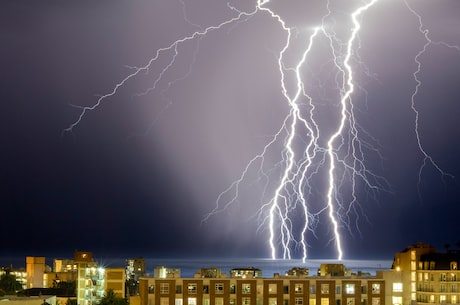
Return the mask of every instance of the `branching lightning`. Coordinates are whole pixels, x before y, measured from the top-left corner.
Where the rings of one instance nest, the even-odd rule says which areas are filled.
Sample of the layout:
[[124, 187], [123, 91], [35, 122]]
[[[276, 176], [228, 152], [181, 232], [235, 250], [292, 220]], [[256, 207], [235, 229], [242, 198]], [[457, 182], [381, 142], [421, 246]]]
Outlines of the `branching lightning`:
[[[154, 56], [143, 67], [131, 67], [132, 72], [115, 85], [109, 93], [103, 95], [91, 106], [82, 107], [78, 118], [62, 132], [72, 132], [80, 124], [87, 113], [94, 110], [116, 94], [127, 82], [143, 73], [148, 73], [161, 56], [171, 55], [166, 65], [159, 71], [151, 87], [138, 95], [146, 95], [157, 89], [157, 85], [175, 64], [181, 45], [191, 41], [204, 39], [209, 33], [235, 27], [258, 14], [265, 14], [274, 20], [285, 33], [283, 45], [276, 58], [279, 76], [279, 91], [290, 109], [281, 125], [258, 154], [249, 161], [237, 179], [217, 197], [215, 207], [204, 217], [203, 222], [225, 210], [238, 201], [241, 187], [247, 180], [248, 171], [256, 169], [264, 186], [258, 214], [259, 228], [267, 230], [271, 257], [293, 258], [293, 249], [299, 252], [304, 261], [308, 255], [307, 233], [316, 234], [315, 229], [320, 221], [320, 216], [324, 214], [330, 223], [331, 236], [328, 242], [334, 243], [338, 260], [343, 259], [342, 230], [350, 230], [350, 214], [354, 213], [357, 219], [361, 215], [357, 193], [360, 185], [369, 189], [371, 193], [391, 189], [385, 179], [371, 172], [366, 165], [365, 150], [378, 151], [371, 142], [370, 137], [357, 122], [354, 99], [357, 94], [365, 92], [357, 83], [355, 76], [357, 67], [364, 68], [357, 52], [360, 43], [359, 33], [363, 25], [363, 16], [381, 0], [362, 1], [347, 17], [346, 25], [351, 24], [344, 40], [335, 30], [330, 0], [326, 4], [326, 14], [322, 16], [321, 23], [306, 34], [294, 27], [289, 27], [280, 14], [270, 8], [270, 0], [258, 0], [253, 11], [241, 11], [228, 3], [228, 8], [235, 16], [217, 25], [202, 27], [188, 20], [184, 0], [179, 0], [182, 6], [184, 19], [197, 30], [190, 35], [174, 41], [168, 46], [157, 50]], [[328, 130], [318, 120], [318, 106], [328, 102], [330, 98], [321, 98], [321, 94], [315, 93], [314, 73], [307, 73], [310, 61], [314, 61], [311, 54], [321, 44], [327, 46], [334, 83], [334, 97], [335, 121], [329, 123]], [[424, 149], [419, 132], [419, 113], [416, 107], [416, 99], [421, 82], [418, 76], [421, 69], [421, 57], [430, 45], [439, 45], [460, 50], [458, 46], [432, 40], [423, 24], [421, 16], [408, 4], [407, 0], [402, 0], [408, 9], [418, 20], [420, 33], [424, 36], [426, 43], [414, 58], [418, 68], [413, 74], [416, 85], [411, 98], [411, 107], [415, 114], [415, 133], [419, 149], [423, 156], [423, 164], [420, 169], [419, 178], [428, 161], [444, 176], [448, 176]], [[323, 196], [316, 196], [313, 203], [313, 178], [321, 174], [325, 177]], [[278, 164], [266, 164], [266, 155], [281, 143], [283, 147]], [[177, 81], [186, 79], [192, 71], [193, 62], [184, 75], [168, 83], [167, 90]], [[304, 38], [303, 47], [299, 50], [297, 44], [300, 36]], [[294, 63], [288, 64], [292, 58], [292, 53], [297, 53]]]

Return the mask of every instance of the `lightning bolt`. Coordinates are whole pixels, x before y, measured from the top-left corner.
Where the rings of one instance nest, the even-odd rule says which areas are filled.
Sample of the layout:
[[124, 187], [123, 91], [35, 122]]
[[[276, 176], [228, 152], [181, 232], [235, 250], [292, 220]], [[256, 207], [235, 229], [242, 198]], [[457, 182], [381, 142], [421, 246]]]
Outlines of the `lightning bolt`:
[[[288, 26], [285, 20], [270, 7], [271, 0], [257, 0], [253, 11], [244, 12], [228, 3], [227, 7], [234, 16], [216, 25], [205, 27], [192, 23], [187, 17], [185, 1], [178, 0], [182, 7], [184, 20], [196, 29], [192, 34], [174, 41], [166, 47], [158, 49], [153, 57], [143, 67], [130, 67], [133, 71], [116, 84], [111, 91], [101, 96], [90, 106], [79, 106], [80, 112], [76, 120], [64, 129], [63, 133], [73, 132], [88, 112], [95, 110], [115, 95], [127, 82], [150, 71], [159, 58], [169, 56], [167, 63], [160, 69], [151, 87], [135, 96], [146, 95], [155, 90], [170, 69], [174, 66], [182, 44], [197, 40], [193, 61], [199, 49], [199, 42], [213, 31], [230, 30], [258, 14], [266, 14], [276, 22], [285, 34], [284, 44], [279, 52], [275, 54], [279, 76], [279, 91], [290, 109], [279, 127], [273, 134], [259, 153], [248, 162], [237, 179], [217, 196], [214, 208], [201, 221], [205, 222], [218, 213], [223, 212], [239, 200], [243, 186], [249, 178], [249, 172], [255, 169], [258, 174], [258, 181], [263, 187], [258, 211], [259, 229], [268, 231], [268, 244], [272, 258], [292, 259], [294, 251], [299, 251], [304, 262], [308, 256], [307, 233], [317, 236], [316, 230], [324, 213], [329, 222], [331, 236], [328, 242], [334, 245], [338, 260], [343, 259], [342, 231], [346, 229], [351, 232], [352, 212], [357, 221], [362, 214], [358, 202], [358, 190], [360, 186], [366, 187], [372, 193], [390, 190], [388, 182], [384, 178], [373, 173], [366, 166], [366, 150], [380, 155], [373, 139], [357, 122], [354, 98], [360, 94], [366, 95], [366, 91], [359, 86], [355, 77], [357, 67], [369, 76], [369, 72], [360, 58], [357, 50], [360, 46], [359, 34], [365, 12], [372, 8], [379, 0], [362, 1], [352, 12], [346, 15], [347, 23], [352, 25], [342, 34], [336, 33], [334, 14], [331, 1], [326, 1], [326, 12], [317, 26], [308, 30]], [[415, 132], [419, 148], [424, 158], [419, 173], [419, 182], [424, 167], [430, 162], [443, 176], [448, 176], [424, 149], [419, 132], [419, 113], [416, 107], [416, 99], [421, 82], [418, 76], [421, 70], [421, 58], [430, 45], [441, 45], [459, 50], [458, 46], [432, 40], [423, 24], [421, 16], [408, 4], [407, 0], [402, 0], [410, 11], [418, 19], [420, 33], [424, 36], [426, 43], [414, 58], [418, 69], [412, 74], [416, 84], [411, 99], [411, 107], [415, 114]], [[312, 53], [319, 50], [330, 56], [323, 68], [331, 71], [328, 77], [316, 75], [309, 70], [313, 62]], [[336, 119], [325, 128], [320, 122], [318, 109], [329, 103]], [[280, 161], [273, 165], [267, 163], [266, 156], [282, 145]], [[184, 74], [172, 81], [161, 91], [162, 95], [176, 83], [184, 80], [191, 74], [193, 62]], [[315, 194], [313, 183], [315, 179], [324, 180], [324, 190], [320, 196]], [[325, 77], [333, 80], [332, 97], [324, 92]]]
[[430, 46], [443, 46], [460, 52], [460, 47], [457, 45], [450, 44], [443, 41], [436, 41], [432, 40], [429, 34], [429, 30], [424, 25], [421, 15], [409, 4], [407, 0], [403, 0], [409, 11], [416, 17], [418, 24], [418, 29], [425, 39], [425, 43], [414, 58], [416, 65], [416, 69], [413, 73], [413, 78], [416, 84], [413, 92], [411, 96], [411, 108], [415, 115], [415, 129], [414, 129], [418, 147], [423, 157], [422, 163], [419, 169], [418, 176], [418, 192], [420, 200], [422, 199], [420, 187], [422, 179], [422, 174], [425, 167], [430, 164], [439, 172], [442, 178], [446, 177], [455, 178], [452, 174], [445, 172], [437, 162], [427, 152], [422, 143], [419, 127], [420, 123], [420, 114], [418, 109], [416, 106], [416, 98], [419, 93], [419, 89], [423, 82], [420, 80], [419, 75], [421, 73], [422, 67], [421, 57], [425, 54]]

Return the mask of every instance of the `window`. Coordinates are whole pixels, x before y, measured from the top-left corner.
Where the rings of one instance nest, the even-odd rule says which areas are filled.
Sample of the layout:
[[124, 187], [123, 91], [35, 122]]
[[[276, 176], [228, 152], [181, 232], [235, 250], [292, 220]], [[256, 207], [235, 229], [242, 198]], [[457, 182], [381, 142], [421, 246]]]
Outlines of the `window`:
[[277, 298], [275, 297], [269, 297], [268, 300], [268, 305], [277, 305]]
[[188, 298], [188, 305], [197, 305], [197, 298], [193, 297], [189, 297], [191, 298]]
[[345, 284], [345, 293], [348, 294], [355, 294], [355, 284], [354, 284], [349, 283]]
[[450, 264], [450, 269], [453, 270], [457, 270], [457, 262], [456, 261], [452, 261]]
[[440, 287], [440, 292], [446, 292], [446, 285], [445, 284], [441, 284]]
[[392, 305], [402, 305], [402, 297], [398, 297], [394, 296], [392, 298]]
[[169, 292], [169, 283], [160, 283], [160, 294], [168, 294]]
[[372, 297], [372, 304], [370, 305], [381, 305], [381, 301], [380, 297]]
[[176, 285], [176, 294], [178, 294], [182, 293], [182, 285]]
[[393, 283], [393, 292], [402, 292], [403, 290], [403, 284], [401, 283]]
[[188, 286], [188, 293], [191, 294], [196, 294], [197, 292], [197, 284], [195, 283], [189, 283]]
[[457, 292], [457, 285], [456, 284], [452, 284], [451, 287], [451, 292]]
[[303, 298], [295, 298], [295, 305], [303, 305]]
[[160, 305], [169, 305], [169, 298], [167, 297], [161, 297], [160, 300]]
[[235, 284], [231, 284], [230, 287], [230, 292], [231, 294], [235, 294], [236, 292], [236, 288]]
[[321, 298], [321, 305], [329, 305], [329, 298]]
[[321, 284], [321, 294], [329, 294], [329, 284]]
[[215, 292], [216, 294], [220, 294], [224, 293], [224, 284], [222, 283], [216, 283], [215, 286]]
[[303, 292], [303, 284], [299, 283], [296, 283], [294, 286], [294, 290], [295, 294], [302, 294]]
[[283, 285], [283, 292], [284, 294], [288, 294], [289, 292], [289, 286], [285, 285], [284, 287]]
[[245, 305], [250, 305], [250, 298], [244, 297], [246, 298], [242, 298], [242, 304]]
[[149, 294], [153, 294], [154, 292], [154, 285], [149, 285], [148, 288], [148, 292]]
[[355, 298], [347, 298], [346, 301], [347, 302], [346, 305], [355, 305]]
[[440, 302], [443, 303], [444, 302], [445, 304], [446, 300], [446, 295], [440, 295]]
[[273, 283], [270, 283], [268, 286], [268, 292], [271, 294], [276, 294], [277, 292], [277, 284]]
[[242, 293], [245, 294], [249, 294], [251, 291], [251, 287], [249, 283], [243, 283], [242, 286]]
[[224, 299], [221, 297], [216, 297], [215, 300], [215, 305], [223, 305], [224, 303]]
[[373, 283], [372, 286], [372, 293], [375, 294], [380, 294], [380, 283]]
[[205, 294], [209, 294], [209, 285], [203, 285], [203, 293]]
[[457, 302], [457, 296], [456, 295], [452, 295], [451, 298], [451, 302], [452, 304], [456, 304]]

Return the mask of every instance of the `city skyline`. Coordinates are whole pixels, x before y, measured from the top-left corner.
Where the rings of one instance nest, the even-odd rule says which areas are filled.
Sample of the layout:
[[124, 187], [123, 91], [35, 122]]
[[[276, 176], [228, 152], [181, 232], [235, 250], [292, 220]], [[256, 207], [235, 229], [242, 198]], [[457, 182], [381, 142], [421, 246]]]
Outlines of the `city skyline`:
[[[233, 1], [227, 4], [203, 0], [199, 5], [184, 0], [154, 2], [92, 1], [64, 4], [49, 0], [38, 3], [21, 0], [0, 5], [0, 34], [7, 42], [0, 58], [1, 76], [3, 138], [1, 187], [2, 217], [0, 228], [3, 233], [1, 251], [10, 255], [60, 255], [76, 249], [94, 251], [104, 258], [115, 252], [122, 256], [167, 257], [271, 257], [266, 218], [257, 212], [274, 194], [277, 182], [266, 183], [264, 179], [270, 175], [281, 176], [281, 151], [271, 151], [267, 158], [267, 166], [258, 172], [255, 165], [238, 189], [241, 193], [230, 206], [235, 188], [230, 188], [278, 131], [290, 110], [280, 88], [280, 74], [277, 60], [288, 34], [268, 12], [278, 13], [298, 37], [286, 58], [286, 71], [295, 67], [313, 32], [327, 14], [327, 8], [319, 1], [293, 1], [287, 6], [270, 0], [269, 11], [255, 11], [257, 2]], [[460, 81], [460, 3], [452, 0], [437, 4], [430, 1], [379, 0], [358, 19], [363, 23], [352, 51], [360, 55], [352, 57], [358, 91], [353, 93], [357, 129], [362, 136], [363, 159], [379, 191], [358, 181], [356, 194], [350, 191], [356, 184], [345, 184], [336, 190], [335, 200], [349, 203], [341, 209], [352, 213], [336, 214], [345, 259], [388, 258], [408, 245], [421, 241], [440, 247], [458, 242], [456, 223], [460, 210], [458, 199], [460, 165], [458, 85]], [[322, 133], [331, 133], [339, 89], [330, 86], [341, 77], [327, 56], [328, 42], [324, 37], [304, 65], [305, 88], [318, 102], [315, 106]], [[337, 257], [333, 227], [327, 216], [325, 176], [312, 171], [313, 180], [302, 189], [309, 197], [313, 218], [306, 239], [309, 257], [332, 259]], [[339, 7], [338, 1], [331, 1], [330, 6], [338, 37], [345, 42], [352, 25], [350, 14], [362, 3], [357, 1], [348, 7]], [[146, 69], [80, 118], [83, 107], [92, 107], [128, 76], [147, 64], [162, 47], [164, 52]], [[174, 46], [173, 42], [233, 19], [229, 25]], [[358, 176], [344, 170], [340, 179], [345, 182]], [[294, 258], [302, 257], [300, 243], [292, 247]], [[309, 139], [305, 132], [296, 143], [296, 150]], [[301, 226], [302, 220], [297, 212], [292, 219], [293, 226]], [[294, 82], [287, 81], [289, 92], [294, 91]], [[219, 213], [206, 217], [217, 205]], [[277, 239], [278, 258], [283, 254]]]

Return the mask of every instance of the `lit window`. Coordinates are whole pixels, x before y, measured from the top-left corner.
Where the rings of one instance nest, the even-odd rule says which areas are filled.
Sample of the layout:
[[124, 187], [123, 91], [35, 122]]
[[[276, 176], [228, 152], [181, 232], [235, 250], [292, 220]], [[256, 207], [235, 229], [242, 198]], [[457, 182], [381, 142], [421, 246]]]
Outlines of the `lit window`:
[[276, 294], [277, 292], [277, 284], [271, 283], [268, 286], [268, 292], [271, 294]]
[[321, 305], [329, 305], [329, 298], [321, 298]]
[[375, 294], [380, 294], [380, 283], [373, 283], [372, 286], [372, 293]]
[[451, 302], [452, 304], [456, 304], [457, 302], [457, 296], [456, 295], [452, 295], [451, 298]]
[[347, 302], [346, 305], [355, 305], [355, 298], [347, 298], [346, 301]]
[[321, 294], [329, 294], [329, 284], [321, 284]]
[[169, 298], [167, 297], [161, 297], [160, 300], [160, 305], [169, 305]]
[[222, 283], [219, 283], [215, 284], [215, 293], [218, 294], [222, 294], [224, 291], [224, 284]]
[[245, 294], [249, 294], [251, 291], [251, 285], [248, 283], [243, 283], [242, 286], [242, 293]]
[[295, 298], [295, 305], [303, 305], [303, 298]]
[[188, 299], [188, 305], [197, 305], [197, 298], [193, 297], [189, 298]]
[[191, 294], [196, 294], [197, 292], [197, 284], [195, 283], [189, 283], [188, 286], [188, 293]]
[[268, 300], [268, 305], [277, 305], [277, 298], [275, 297], [270, 297]]
[[392, 305], [402, 305], [402, 297], [398, 297], [394, 296], [392, 298]]
[[393, 292], [402, 292], [403, 290], [403, 284], [401, 283], [393, 283]]
[[160, 294], [168, 294], [169, 292], [169, 283], [160, 283]]
[[242, 298], [242, 304], [245, 305], [250, 305], [250, 298]]
[[373, 297], [372, 300], [372, 304], [370, 305], [381, 305], [380, 302], [381, 302], [380, 297]]
[[446, 295], [440, 295], [440, 302], [442, 303], [446, 301]]
[[216, 299], [215, 297], [215, 305], [223, 305], [224, 301], [225, 300], [221, 297], [217, 297]]
[[303, 292], [303, 284], [297, 283], [299, 284], [295, 284], [294, 288], [295, 294], [302, 294]]
[[457, 270], [457, 263], [458, 262], [454, 261], [450, 263], [450, 266], [451, 270]]
[[355, 284], [354, 284], [349, 283], [345, 284], [345, 293], [348, 294], [355, 294]]

